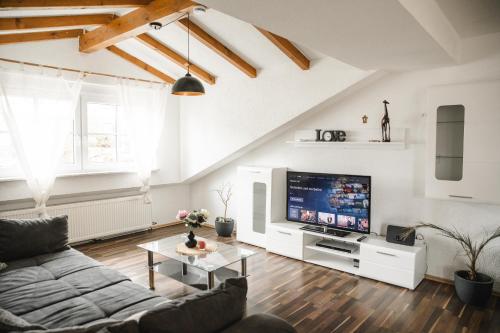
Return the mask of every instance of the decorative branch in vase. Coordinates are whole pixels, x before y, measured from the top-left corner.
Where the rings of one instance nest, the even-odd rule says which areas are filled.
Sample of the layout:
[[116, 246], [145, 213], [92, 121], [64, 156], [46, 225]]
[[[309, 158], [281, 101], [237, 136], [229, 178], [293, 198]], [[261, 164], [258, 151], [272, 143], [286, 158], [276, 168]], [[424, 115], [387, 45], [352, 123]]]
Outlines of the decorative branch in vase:
[[410, 227], [400, 235], [406, 239], [414, 230], [421, 228], [430, 228], [438, 231], [440, 235], [457, 241], [460, 245], [465, 255], [467, 270], [459, 270], [455, 272], [454, 277], [455, 290], [458, 296], [464, 303], [480, 306], [486, 305], [491, 295], [494, 279], [483, 273], [478, 272], [478, 260], [487, 244], [497, 238], [500, 238], [500, 226], [491, 234], [479, 241], [474, 241], [469, 234], [461, 232], [454, 228], [445, 228], [434, 224], [424, 223], [420, 223], [415, 226]]
[[226, 183], [219, 188], [214, 191], [218, 194], [218, 196], [224, 207], [224, 215], [216, 217], [215, 222], [216, 231], [219, 236], [224, 237], [230, 237], [233, 231], [234, 227], [234, 219], [227, 217], [227, 213], [229, 205], [229, 201], [231, 200], [233, 194], [232, 189], [232, 184]]
[[194, 234], [193, 229], [201, 227], [203, 223], [208, 221], [209, 214], [208, 210], [204, 209], [194, 210], [191, 212], [184, 210], [179, 210], [177, 216], [176, 215], [177, 220], [182, 221], [189, 230], [188, 239], [185, 244], [188, 248], [192, 248], [196, 247], [197, 241]]

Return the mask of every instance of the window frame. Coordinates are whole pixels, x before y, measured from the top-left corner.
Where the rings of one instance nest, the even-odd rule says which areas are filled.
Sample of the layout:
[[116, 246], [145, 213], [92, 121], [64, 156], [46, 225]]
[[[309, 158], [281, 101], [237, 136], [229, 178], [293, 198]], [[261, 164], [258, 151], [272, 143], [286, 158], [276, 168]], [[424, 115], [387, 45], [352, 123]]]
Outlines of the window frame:
[[[73, 131], [73, 164], [67, 164], [61, 160], [58, 167], [57, 175], [59, 177], [98, 174], [121, 173], [131, 173], [135, 172], [135, 162], [120, 162], [118, 153], [119, 149], [119, 138], [121, 135], [119, 128], [115, 128], [115, 140], [116, 162], [112, 163], [104, 163], [101, 165], [90, 163], [88, 159], [88, 138], [87, 103], [111, 104], [120, 106], [120, 102], [116, 93], [110, 90], [107, 92], [92, 86], [83, 86], [77, 105], [75, 109]], [[0, 166], [0, 180], [13, 180], [22, 179], [20, 166], [16, 157], [15, 167], [4, 167]], [[116, 126], [118, 126], [118, 113], [117, 111]]]
[[120, 135], [118, 127], [118, 109], [116, 120], [114, 137], [115, 135], [115, 147], [116, 161], [113, 163], [103, 163], [102, 165], [90, 163], [88, 156], [88, 126], [87, 107], [88, 103], [109, 104], [120, 106], [118, 98], [115, 94], [109, 93], [82, 92], [80, 97], [81, 123], [81, 145], [80, 149], [81, 161], [81, 171], [84, 173], [107, 172], [133, 172], [134, 162], [120, 162], [118, 153], [119, 149], [119, 144], [118, 140]]

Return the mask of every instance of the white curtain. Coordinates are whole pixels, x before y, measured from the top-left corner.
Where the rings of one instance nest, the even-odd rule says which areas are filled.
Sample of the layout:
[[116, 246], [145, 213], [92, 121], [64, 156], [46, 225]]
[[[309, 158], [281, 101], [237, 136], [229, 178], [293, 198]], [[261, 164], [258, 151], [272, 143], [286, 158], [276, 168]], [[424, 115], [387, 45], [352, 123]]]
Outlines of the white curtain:
[[144, 194], [144, 199], [145, 203], [151, 203], [150, 184], [151, 173], [155, 166], [156, 155], [165, 118], [167, 98], [169, 96], [169, 92], [166, 86], [157, 84], [153, 85], [145, 85], [135, 81], [125, 80], [121, 80], [119, 92], [124, 117], [128, 135], [129, 135], [137, 174], [142, 184], [141, 190]]
[[47, 216], [46, 204], [55, 180], [57, 169], [61, 162], [64, 150], [64, 146], [69, 134], [73, 129], [73, 121], [81, 87], [81, 82], [80, 78], [69, 82], [60, 75], [54, 75], [31, 73], [22, 71], [16, 72], [0, 70], [0, 110], [7, 124], [18, 159], [20, 166], [36, 204], [36, 208], [41, 216]]

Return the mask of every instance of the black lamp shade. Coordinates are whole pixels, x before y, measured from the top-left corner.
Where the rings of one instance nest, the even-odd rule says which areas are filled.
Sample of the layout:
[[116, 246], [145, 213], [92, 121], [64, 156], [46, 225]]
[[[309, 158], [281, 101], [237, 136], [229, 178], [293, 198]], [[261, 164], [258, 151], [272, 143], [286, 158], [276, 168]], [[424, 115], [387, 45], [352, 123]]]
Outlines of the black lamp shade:
[[196, 96], [205, 94], [205, 90], [202, 84], [198, 79], [194, 77], [188, 72], [185, 76], [177, 80], [172, 87], [172, 94], [176, 95], [191, 96]]

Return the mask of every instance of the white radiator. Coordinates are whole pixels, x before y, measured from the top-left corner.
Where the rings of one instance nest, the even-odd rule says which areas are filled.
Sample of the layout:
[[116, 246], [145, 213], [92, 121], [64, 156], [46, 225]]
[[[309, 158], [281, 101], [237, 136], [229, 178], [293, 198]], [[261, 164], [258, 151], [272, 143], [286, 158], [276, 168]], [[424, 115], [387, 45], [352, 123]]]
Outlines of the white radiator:
[[[116, 234], [124, 233], [149, 228], [152, 224], [152, 208], [151, 204], [145, 204], [142, 196], [132, 196], [128, 197], [91, 201], [51, 206], [47, 207], [48, 214], [52, 216], [63, 215], [68, 215], [69, 235], [69, 240], [71, 243], [104, 237]], [[0, 217], [17, 218], [34, 218], [39, 215], [31, 209], [0, 212]]]

